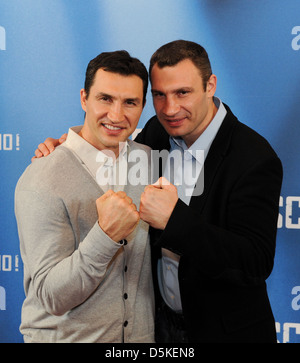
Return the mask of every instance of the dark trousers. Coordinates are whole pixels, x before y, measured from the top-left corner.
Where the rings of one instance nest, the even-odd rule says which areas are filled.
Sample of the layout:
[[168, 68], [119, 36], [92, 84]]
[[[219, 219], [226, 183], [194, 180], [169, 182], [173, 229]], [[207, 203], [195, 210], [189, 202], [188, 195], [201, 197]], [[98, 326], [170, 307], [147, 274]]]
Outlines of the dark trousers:
[[183, 314], [175, 312], [171, 309], [163, 302], [157, 310], [156, 317], [155, 333], [156, 343], [188, 343], [188, 339], [184, 319]]

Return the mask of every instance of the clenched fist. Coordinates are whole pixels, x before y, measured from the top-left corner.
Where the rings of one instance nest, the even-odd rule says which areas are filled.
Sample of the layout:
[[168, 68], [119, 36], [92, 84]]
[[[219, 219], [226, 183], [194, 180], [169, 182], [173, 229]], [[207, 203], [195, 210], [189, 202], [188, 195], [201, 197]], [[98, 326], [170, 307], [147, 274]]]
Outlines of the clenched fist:
[[118, 242], [126, 238], [129, 234], [133, 232], [137, 225], [140, 219], [139, 214], [136, 207], [131, 198], [127, 196], [125, 192], [121, 191], [115, 193], [111, 189], [104, 194], [104, 195], [97, 199], [96, 203], [98, 214], [98, 222], [101, 228], [110, 238], [116, 242]]
[[141, 198], [140, 209], [140, 218], [146, 222], [152, 227], [163, 230], [166, 226], [172, 213], [175, 206], [178, 200], [177, 188], [166, 179], [167, 178], [161, 177], [155, 184], [147, 186], [142, 194]]

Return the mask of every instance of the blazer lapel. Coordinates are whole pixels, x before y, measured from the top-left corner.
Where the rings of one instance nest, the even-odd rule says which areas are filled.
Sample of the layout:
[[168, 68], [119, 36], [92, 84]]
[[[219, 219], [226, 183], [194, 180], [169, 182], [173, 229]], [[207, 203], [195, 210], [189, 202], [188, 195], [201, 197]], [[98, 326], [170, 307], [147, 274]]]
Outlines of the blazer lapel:
[[[201, 174], [196, 184], [194, 194], [191, 199], [190, 204], [191, 207], [196, 207], [197, 212], [201, 212], [204, 206], [212, 184], [215, 177], [219, 168], [225, 157], [230, 145], [231, 141], [232, 134], [237, 121], [236, 117], [232, 113], [228, 106], [225, 106], [227, 110], [227, 114], [212, 144], [204, 164], [204, 168], [202, 169]], [[198, 192], [201, 192], [201, 188], [203, 189], [202, 193], [200, 196]]]

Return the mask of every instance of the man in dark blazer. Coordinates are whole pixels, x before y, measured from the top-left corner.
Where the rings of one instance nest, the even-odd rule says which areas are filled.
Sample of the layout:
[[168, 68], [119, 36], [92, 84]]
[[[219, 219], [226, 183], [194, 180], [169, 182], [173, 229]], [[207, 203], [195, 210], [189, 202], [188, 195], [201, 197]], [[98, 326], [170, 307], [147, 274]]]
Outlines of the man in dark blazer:
[[[248, 127], [238, 121], [229, 108], [215, 97], [217, 78], [212, 73], [207, 53], [199, 44], [186, 41], [176, 41], [163, 46], [152, 56], [150, 64], [150, 77], [156, 117], [151, 118], [135, 141], [146, 144], [156, 150], [182, 150], [182, 154], [202, 147], [204, 151], [204, 163], [194, 187], [193, 195], [187, 195], [188, 190], [179, 185], [168, 184], [161, 177], [156, 185], [147, 186], [141, 198], [140, 217], [150, 224], [152, 247], [153, 271], [156, 294], [156, 341], [173, 343], [188, 342], [276, 342], [275, 322], [268, 298], [265, 281], [271, 273], [274, 261], [279, 199], [282, 180], [282, 168], [280, 160], [266, 140]], [[59, 140], [47, 139], [36, 152], [37, 157], [48, 154], [54, 147], [62, 142], [63, 138]], [[161, 175], [165, 177], [165, 171], [161, 169]]]
[[[265, 281], [272, 271], [274, 261], [279, 199], [282, 180], [282, 168], [280, 160], [266, 140], [248, 127], [238, 121], [228, 106], [224, 105], [226, 113], [206, 154], [203, 172], [204, 188], [202, 194], [196, 193], [187, 203], [178, 198], [176, 187], [172, 185], [163, 185], [161, 178], [159, 185], [146, 187], [141, 199], [140, 216], [152, 226], [152, 241], [153, 269], [157, 291], [157, 342], [276, 342], [275, 323], [268, 297]], [[203, 48], [193, 42], [175, 41], [162, 47], [154, 54], [150, 63], [150, 75], [154, 105], [157, 115], [148, 122], [136, 140], [158, 150], [170, 150], [171, 140], [182, 140], [188, 149], [205, 134], [218, 112], [215, 100], [216, 78], [211, 72], [207, 54]], [[161, 260], [163, 250], [172, 253], [177, 263], [181, 310], [174, 311], [158, 291], [165, 297], [170, 290], [170, 286], [164, 289], [164, 275], [157, 268], [157, 261]], [[175, 267], [168, 264], [167, 269]]]

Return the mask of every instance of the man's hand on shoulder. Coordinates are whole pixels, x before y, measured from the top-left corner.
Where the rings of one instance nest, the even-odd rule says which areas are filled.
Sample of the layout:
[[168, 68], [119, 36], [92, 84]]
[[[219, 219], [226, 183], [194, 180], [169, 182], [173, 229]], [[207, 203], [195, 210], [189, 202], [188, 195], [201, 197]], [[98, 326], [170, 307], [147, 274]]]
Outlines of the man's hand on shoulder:
[[40, 158], [46, 156], [47, 156], [54, 151], [56, 147], [60, 145], [64, 142], [66, 141], [67, 135], [68, 134], [64, 134], [59, 138], [61, 139], [48, 138], [42, 143], [38, 145], [38, 147], [35, 152], [35, 156], [31, 159], [32, 163], [36, 158]]

